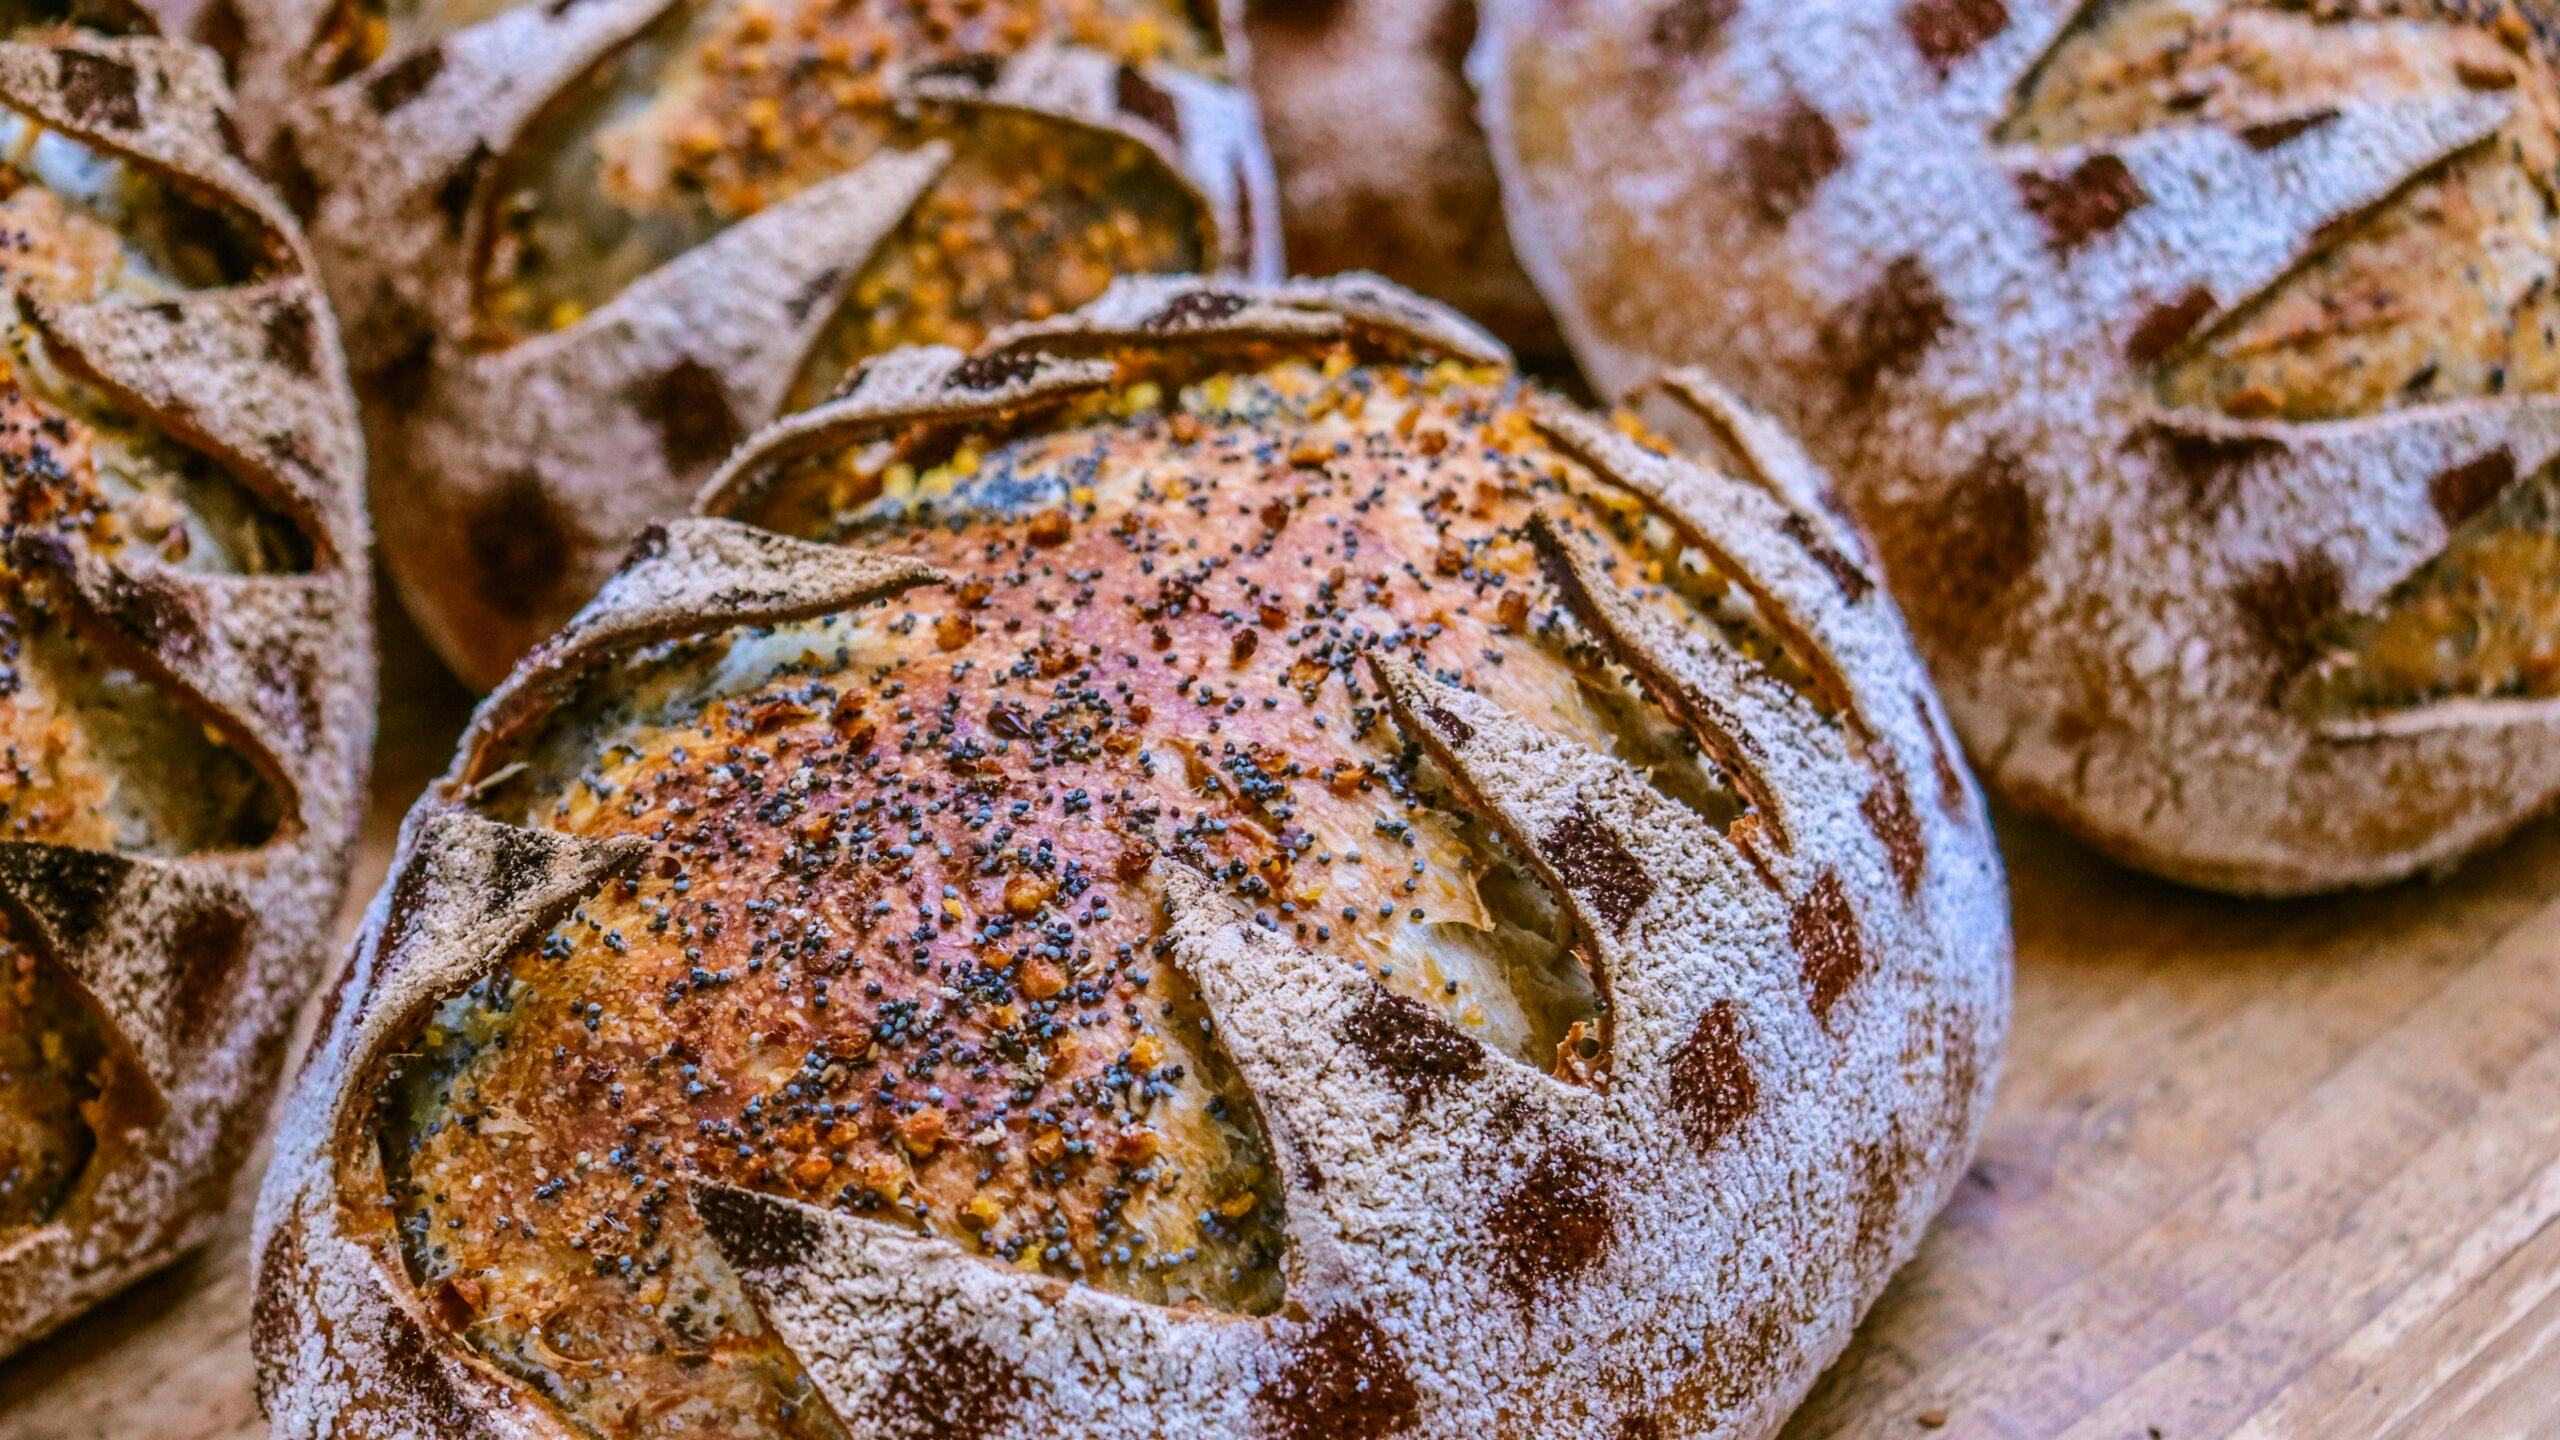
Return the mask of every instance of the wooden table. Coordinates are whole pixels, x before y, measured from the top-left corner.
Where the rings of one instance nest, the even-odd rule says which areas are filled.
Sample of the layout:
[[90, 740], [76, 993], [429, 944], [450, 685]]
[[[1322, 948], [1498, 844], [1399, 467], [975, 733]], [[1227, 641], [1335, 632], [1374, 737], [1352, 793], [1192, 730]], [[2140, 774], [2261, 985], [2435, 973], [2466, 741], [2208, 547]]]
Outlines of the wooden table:
[[[2151, 1437], [2525, 1437], [2560, 1433], [2560, 823], [2547, 823], [2444, 881], [2329, 902], [2255, 905], [2201, 896], [2116, 870], [2029, 821], [2003, 822], [2016, 896], [2020, 962], [2015, 1026], [1993, 1123], [1962, 1192], [1791, 1429], [1791, 1440], [1840, 1435]], [[210, 1251], [128, 1294], [0, 1371], [0, 1436], [10, 1440], [252, 1440], [261, 1435], [247, 1356], [246, 1190], [230, 1226]], [[464, 702], [395, 623], [377, 797], [352, 914], [379, 877], [400, 810], [443, 761]]]

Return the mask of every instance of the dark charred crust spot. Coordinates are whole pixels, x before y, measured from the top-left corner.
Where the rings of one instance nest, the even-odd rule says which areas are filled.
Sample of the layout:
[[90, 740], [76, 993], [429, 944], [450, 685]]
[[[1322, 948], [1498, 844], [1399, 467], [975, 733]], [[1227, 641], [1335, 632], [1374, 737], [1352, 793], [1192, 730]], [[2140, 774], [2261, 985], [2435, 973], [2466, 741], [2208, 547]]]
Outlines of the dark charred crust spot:
[[1041, 361], [1032, 354], [999, 352], [981, 353], [962, 361], [949, 372], [946, 383], [952, 388], [978, 392], [990, 391], [1027, 380], [1039, 372]]
[[1740, 141], [1739, 168], [1763, 215], [1773, 222], [1785, 222], [1809, 202], [1822, 183], [1839, 170], [1847, 159], [1838, 134], [1829, 119], [1799, 98], [1792, 96], [1786, 109], [1767, 127]]
[[982, 1440], [1006, 1428], [1028, 1397], [1029, 1385], [1019, 1366], [974, 1337], [954, 1337], [927, 1324], [905, 1338], [903, 1362], [885, 1386], [877, 1409], [865, 1417], [880, 1440]]
[[805, 321], [822, 305], [838, 294], [848, 271], [848, 267], [834, 266], [821, 269], [798, 291], [785, 301], [785, 309], [790, 322], [796, 325]]
[[659, 433], [662, 453], [670, 472], [680, 478], [712, 465], [744, 438], [745, 428], [731, 404], [727, 389], [714, 370], [688, 355], [636, 388], [630, 399], [637, 410]]
[[236, 0], [213, 0], [199, 14], [193, 29], [193, 38], [210, 50], [222, 61], [226, 76], [236, 79], [240, 61], [248, 46], [247, 25]]
[[2323, 127], [2338, 118], [2339, 112], [2334, 108], [2325, 108], [2300, 115], [2248, 125], [2238, 132], [2244, 144], [2257, 151], [2270, 151], [2306, 134]]
[[1692, 1031], [1671, 1054], [1668, 1064], [1668, 1081], [1676, 1115], [1694, 1147], [1708, 1152], [1734, 1133], [1753, 1111], [1759, 1096], [1757, 1081], [1745, 1052], [1739, 1006], [1725, 998], [1707, 1006]]
[[2126, 341], [2127, 356], [2137, 364], [2146, 365], [2156, 363], [2185, 341], [2217, 307], [2210, 290], [2197, 286], [2172, 300], [2156, 305], [2139, 320]]
[[1244, 296], [1217, 291], [1197, 290], [1180, 295], [1144, 322], [1142, 329], [1160, 332], [1213, 323], [1232, 317], [1246, 308], [1248, 302]]
[[87, 944], [105, 923], [130, 869], [130, 862], [113, 855], [63, 847], [20, 842], [0, 845], [0, 887], [33, 913], [63, 947], [76, 949]]
[[2179, 483], [2187, 509], [2199, 518], [2209, 520], [2219, 515], [2230, 503], [2240, 470], [2250, 463], [2285, 451], [2282, 442], [2270, 436], [2227, 434], [2162, 425], [2153, 431], [2166, 469]]
[[175, 1040], [183, 1048], [192, 1048], [208, 1031], [220, 1008], [232, 992], [232, 983], [248, 950], [252, 923], [249, 915], [233, 905], [218, 903], [192, 908], [178, 919], [169, 942], [175, 980], [172, 990]]
[[387, 115], [406, 106], [429, 88], [445, 67], [446, 57], [441, 46], [432, 42], [377, 73], [364, 87], [365, 98], [377, 113]]
[[540, 612], [556, 594], [564, 577], [564, 559], [568, 552], [568, 536], [548, 491], [533, 472], [514, 471], [464, 521], [464, 544], [473, 569], [476, 592], [484, 602], [504, 614], [526, 616]]
[[120, 60], [67, 48], [55, 51], [55, 78], [65, 107], [78, 124], [100, 130], [128, 130], [140, 125], [139, 75], [132, 65]]
[[101, 617], [142, 646], [165, 658], [183, 661], [200, 656], [205, 638], [193, 597], [173, 584], [114, 571], [97, 593]]
[[1583, 1275], [1605, 1259], [1615, 1240], [1615, 1219], [1606, 1167], [1582, 1146], [1569, 1142], [1549, 1148], [1519, 1181], [1494, 1204], [1487, 1217], [1487, 1231], [1493, 1247], [1489, 1260], [1495, 1277], [1513, 1297], [1524, 1305]]
[[291, 1297], [311, 1293], [301, 1273], [304, 1267], [303, 1223], [295, 1217], [277, 1227], [256, 1262], [249, 1343], [256, 1363], [258, 1395], [265, 1410], [274, 1414], [277, 1396], [273, 1386], [288, 1372], [300, 1328]]
[[1415, 1104], [1480, 1075], [1485, 1061], [1480, 1043], [1441, 1021], [1418, 1003], [1376, 985], [1368, 988], [1343, 1024], [1341, 1040], [1366, 1060], [1409, 1104]]
[[693, 1208], [716, 1245], [732, 1264], [744, 1271], [769, 1275], [794, 1269], [816, 1252], [823, 1239], [818, 1221], [786, 1203], [744, 1191], [727, 1188], [702, 1187], [693, 1193]]
[[1610, 927], [1621, 932], [1655, 893], [1655, 883], [1614, 831], [1585, 805], [1578, 804], [1538, 841], [1538, 850], [1569, 889], [1582, 897]]
[[263, 329], [269, 358], [299, 378], [309, 379], [318, 373], [318, 345], [315, 321], [308, 304], [298, 295], [280, 300], [268, 309], [263, 319]]
[[626, 570], [636, 565], [662, 557], [668, 550], [670, 535], [665, 522], [652, 522], [644, 528], [634, 540], [617, 567], [617, 571]]
[[2002, 0], [1916, 0], [1901, 11], [1904, 30], [1925, 59], [1942, 79], [1956, 66], [2004, 30], [2011, 20]]
[[256, 643], [248, 661], [263, 690], [277, 701], [268, 708], [296, 744], [308, 746], [319, 733], [325, 720], [313, 656], [301, 646], [283, 638], [270, 637]]
[[1856, 1163], [1860, 1177], [1853, 1244], [1856, 1253], [1870, 1264], [1879, 1262], [1887, 1255], [1898, 1231], [1904, 1177], [1917, 1169], [1920, 1159], [1898, 1125], [1883, 1141], [1857, 1146]]
[[1853, 604], [1862, 601], [1873, 588], [1873, 581], [1852, 559], [1823, 539], [1810, 521], [1801, 514], [1790, 512], [1781, 520], [1781, 529], [1802, 548], [1830, 575]]
[[1875, 285], [1834, 321], [1826, 338], [1845, 392], [1853, 401], [1868, 398], [1882, 379], [1913, 370], [1950, 320], [1945, 298], [1917, 259], [1907, 256], [1894, 261]]
[[1181, 133], [1178, 109], [1171, 94], [1133, 66], [1124, 64], [1119, 68], [1115, 81], [1115, 103], [1120, 112], [1153, 128], [1169, 138], [1179, 141]]
[[2022, 203], [2041, 221], [2053, 250], [2066, 253], [2114, 230], [2150, 200], [2147, 192], [2120, 156], [2105, 154], [2093, 156], [2061, 175], [2021, 174], [2017, 182]]
[[491, 913], [503, 912], [542, 885], [550, 875], [559, 852], [559, 843], [538, 832], [511, 826], [501, 830], [497, 837], [497, 852], [492, 862], [485, 889], [485, 905]]
[[1686, 56], [1706, 51], [1720, 41], [1724, 28], [1737, 14], [1739, 0], [1671, 0], [1655, 17], [1648, 31], [1651, 44], [1666, 52]]
[[1941, 494], [1884, 514], [1879, 534], [1894, 551], [1909, 556], [1931, 582], [1909, 589], [1908, 618], [1915, 632], [1934, 649], [1946, 654], [1968, 654], [1996, 633], [2008, 597], [2037, 562], [2045, 540], [2042, 515], [2015, 462], [2004, 451], [1989, 452]]
[[1466, 744], [1475, 734], [1474, 728], [1455, 714], [1436, 704], [1426, 703], [1419, 708], [1424, 717], [1437, 731], [1453, 744]]
[[1866, 961], [1858, 919], [1837, 871], [1826, 870], [1795, 906], [1789, 924], [1791, 942], [1801, 958], [1803, 979], [1811, 1012], [1823, 1021], [1864, 970]]
[[307, 224], [318, 210], [321, 192], [320, 181], [302, 157], [294, 131], [288, 126], [278, 130], [269, 145], [265, 170], [288, 209], [299, 220]]
[[2497, 498], [2518, 477], [2513, 453], [2503, 448], [2442, 472], [2429, 481], [2429, 494], [2435, 509], [2447, 528], [2455, 528]]
[[403, 1308], [387, 1303], [380, 1306], [381, 1324], [376, 1343], [387, 1371], [387, 1387], [430, 1432], [462, 1440], [478, 1440], [496, 1435], [483, 1406], [474, 1403], [455, 1382], [444, 1346], [425, 1332], [424, 1327]]
[[1419, 1394], [1385, 1334], [1362, 1313], [1339, 1310], [1318, 1323], [1293, 1345], [1286, 1365], [1254, 1396], [1259, 1431], [1271, 1440], [1380, 1440], [1411, 1428], [1420, 1416]]
[[449, 233], [459, 235], [465, 230], [473, 200], [478, 193], [482, 179], [494, 162], [495, 153], [487, 143], [478, 141], [456, 166], [453, 172], [435, 190], [435, 203]]
[[2253, 572], [2232, 590], [2232, 600], [2253, 638], [2283, 669], [2295, 668], [2309, 659], [2319, 628], [2337, 612], [2343, 602], [2344, 580], [2337, 563], [2323, 551], [2313, 550], [2289, 561], [2271, 562]]
[[1861, 813], [1882, 845], [1906, 902], [1916, 896], [1926, 863], [1926, 850], [1921, 828], [1907, 788], [1898, 770], [1889, 765], [1879, 768], [1879, 774], [1860, 804]]

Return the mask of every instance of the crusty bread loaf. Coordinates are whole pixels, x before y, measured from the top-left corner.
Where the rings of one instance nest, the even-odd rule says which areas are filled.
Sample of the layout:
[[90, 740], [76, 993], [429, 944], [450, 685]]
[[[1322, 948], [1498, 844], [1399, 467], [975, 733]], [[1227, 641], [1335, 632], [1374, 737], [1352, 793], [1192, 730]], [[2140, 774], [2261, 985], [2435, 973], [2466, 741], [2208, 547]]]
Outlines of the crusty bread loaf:
[[1530, 361], [1561, 360], [1562, 339], [1508, 245], [1497, 181], [1461, 67], [1476, 28], [1475, 0], [1255, 0], [1246, 7], [1254, 83], [1280, 184], [1280, 208], [1290, 270], [1299, 274], [1371, 271], [1460, 309]]
[[277, 1435], [1204, 1437], [1765, 1435], [1793, 1405], [1953, 1188], [1985, 1110], [2007, 1008], [2009, 930], [1993, 839], [1891, 607], [1789, 441], [1711, 390], [1689, 392], [1729, 446], [1730, 470], [1685, 459], [1524, 385], [1488, 336], [1367, 278], [1272, 287], [1126, 280], [1081, 315], [1012, 332], [985, 350], [901, 349], [865, 365], [843, 395], [755, 437], [714, 476], [704, 517], [653, 529], [592, 604], [485, 702], [450, 772], [422, 801], [283, 1126], [259, 1221], [256, 1350]]
[[0, 1353], [11, 1351], [199, 1240], [219, 1216], [264, 1115], [295, 1009], [321, 971], [340, 895], [371, 733], [372, 663], [360, 443], [334, 331], [290, 217], [222, 141], [226, 103], [214, 57], [191, 46], [46, 29], [0, 43], [0, 276], [9, 307], [0, 325]]
[[2266, 893], [2380, 882], [2464, 855], [2549, 805], [2560, 788], [2560, 537], [2553, 389], [2560, 377], [2560, 238], [2555, 238], [2555, 33], [2547, 6], [2471, 0], [2350, 0], [2317, 6], [2216, 0], [1857, 0], [1841, 5], [1499, 0], [1478, 58], [1518, 241], [1602, 390], [1615, 394], [1660, 366], [1700, 361], [1805, 433], [1873, 534], [1961, 729], [1995, 785], [2135, 863], [2202, 884]]
[[424, 6], [229, 0], [195, 23], [243, 24], [243, 76], [272, 101], [248, 113], [249, 140], [301, 206], [346, 330], [375, 460], [374, 501], [390, 569], [429, 638], [469, 681], [484, 686], [584, 601], [647, 522], [680, 512], [713, 463], [750, 430], [829, 391], [855, 359], [901, 343], [977, 343], [993, 326], [1072, 310], [1119, 273], [1277, 267], [1269, 169], [1249, 102], [1226, 82], [1226, 28], [1215, 12], [1160, 0], [1010, 0], [961, 6], [913, 0], [582, 0], [576, 6], [467, 0]]

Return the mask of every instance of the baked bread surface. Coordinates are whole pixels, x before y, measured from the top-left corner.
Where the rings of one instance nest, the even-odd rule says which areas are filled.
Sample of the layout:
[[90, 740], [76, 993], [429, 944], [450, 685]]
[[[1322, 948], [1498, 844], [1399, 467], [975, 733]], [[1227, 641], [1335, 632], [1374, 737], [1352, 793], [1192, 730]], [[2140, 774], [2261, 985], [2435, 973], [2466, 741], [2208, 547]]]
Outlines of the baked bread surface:
[[1995, 784], [2139, 865], [2226, 889], [2289, 892], [2387, 880], [2468, 853], [2547, 805], [2560, 784], [2552, 733], [2560, 674], [2560, 535], [2553, 522], [2555, 55], [2547, 10], [2491, 4], [2274, 5], [2162, 0], [2086, 5], [1926, 1], [1912, 4], [1502, 7], [1477, 61], [1522, 243], [1597, 384], [1615, 393], [1663, 365], [1698, 360], [1805, 432], [1877, 542], [1961, 728]]
[[1287, 257], [1292, 273], [1374, 272], [1463, 311], [1532, 363], [1562, 357], [1562, 339], [1508, 245], [1496, 177], [1462, 68], [1477, 27], [1474, 0], [1261, 0], [1247, 7], [1253, 78], [1277, 172]]
[[1894, 616], [1798, 455], [1759, 418], [1696, 390], [1731, 441], [1732, 471], [1696, 464], [1526, 386], [1483, 334], [1374, 280], [1264, 288], [1125, 281], [1093, 309], [981, 350], [906, 349], [867, 365], [843, 395], [752, 440], [712, 481], [705, 518], [654, 531], [594, 604], [490, 697], [448, 778], [422, 804], [286, 1124], [260, 1217], [258, 1355], [279, 1434], [923, 1435], [1762, 1434], [1791, 1406], [1946, 1196], [1979, 1125], [2006, 1016], [2008, 938], [1995, 853]]
[[1278, 266], [1269, 170], [1250, 102], [1232, 83], [1222, 16], [1156, 0], [1016, 0], [964, 6], [897, 0], [610, 0], [580, 6], [346, 3], [315, 14], [290, 0], [249, 3], [242, 75], [273, 75], [249, 111], [248, 138], [301, 204], [346, 329], [376, 457], [376, 501], [393, 573], [430, 639], [467, 680], [484, 688], [587, 598], [646, 523], [680, 511], [718, 458], [758, 425], [824, 396], [859, 358], [905, 343], [978, 344], [994, 327], [1067, 313], [1119, 274]]
[[0, 275], [12, 307], [0, 331], [0, 1281], [0, 1351], [14, 1349], [193, 1243], [221, 1213], [231, 1176], [256, 1135], [295, 1008], [316, 977], [338, 897], [371, 730], [371, 645], [352, 400], [317, 286], [283, 209], [217, 139], [225, 102], [213, 56], [166, 42], [33, 28], [0, 45], [0, 120], [9, 164], [0, 175]]

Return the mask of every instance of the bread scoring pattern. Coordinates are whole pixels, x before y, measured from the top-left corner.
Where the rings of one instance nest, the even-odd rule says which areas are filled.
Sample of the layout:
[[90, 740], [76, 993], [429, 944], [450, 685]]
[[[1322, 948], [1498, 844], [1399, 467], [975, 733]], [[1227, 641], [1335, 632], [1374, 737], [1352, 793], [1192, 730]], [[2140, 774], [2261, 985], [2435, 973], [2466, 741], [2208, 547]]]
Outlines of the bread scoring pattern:
[[[1565, 17], [1537, 4], [1507, 5], [1480, 62], [1533, 271], [1568, 307], [1580, 354], [1609, 388], [1716, 347], [1718, 373], [1806, 430], [1871, 528], [1970, 742], [2005, 789], [2134, 860], [2201, 883], [2279, 892], [2388, 878], [2463, 853], [2531, 815], [2560, 784], [2551, 766], [2550, 367], [2551, 39], [2533, 6], [2385, 3], [2316, 7], [2163, 0], [2091, 4], [1878, 2], [1820, 12], [1744, 5], [1685, 29], [1649, 5]], [[1709, 278], [1678, 301], [1658, 288], [1671, 276]], [[1670, 63], [1634, 79], [1638, 53]]]
[[335, 337], [290, 217], [224, 143], [226, 100], [210, 54], [159, 41], [35, 29], [0, 47], [0, 103], [7, 106], [6, 278], [12, 306], [0, 376], [0, 910], [0, 1351], [17, 1347], [196, 1242], [216, 1218], [269, 1095], [295, 1007], [315, 979], [341, 887], [371, 729], [367, 538], [355, 499], [361, 452]]
[[298, 197], [346, 330], [377, 458], [376, 505], [394, 572], [439, 651], [484, 687], [584, 601], [647, 522], [676, 513], [728, 448], [776, 415], [823, 397], [860, 358], [905, 343], [977, 344], [994, 327], [1071, 311], [1120, 273], [1274, 268], [1278, 262], [1268, 173], [1249, 102], [1228, 85], [1222, 20], [1154, 0], [1032, 0], [968, 7], [848, 0], [369, 6], [249, 6], [239, 65], [252, 95], [250, 141]]
[[259, 1353], [280, 1434], [487, 1424], [538, 1433], [1105, 1434], [1757, 1433], [1792, 1404], [1944, 1196], [1979, 1121], [2006, 1009], [2006, 938], [1985, 822], [1882, 593], [1838, 524], [1792, 499], [1820, 489], [1801, 455], [1711, 389], [1685, 392], [1726, 424], [1735, 470], [1707, 468], [1525, 387], [1481, 334], [1374, 281], [1247, 287], [1124, 281], [1094, 308], [980, 350], [906, 349], [865, 366], [841, 396], [768, 429], [714, 476], [702, 518], [657, 529], [593, 604], [488, 700], [455, 768], [422, 807], [293, 1111], [262, 1212]]

